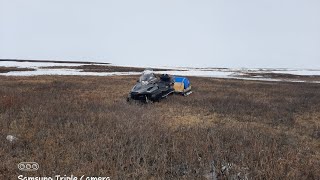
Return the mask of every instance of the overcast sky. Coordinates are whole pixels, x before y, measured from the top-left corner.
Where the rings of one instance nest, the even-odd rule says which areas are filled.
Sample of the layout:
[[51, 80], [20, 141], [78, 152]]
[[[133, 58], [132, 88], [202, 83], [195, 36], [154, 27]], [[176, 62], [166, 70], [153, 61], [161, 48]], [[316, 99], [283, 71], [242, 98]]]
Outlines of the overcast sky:
[[41, 59], [103, 61], [117, 64], [140, 65], [153, 65], [219, 67], [271, 67], [320, 68], [320, 0], [314, 0], [89, 0], [0, 0], [0, 58]]

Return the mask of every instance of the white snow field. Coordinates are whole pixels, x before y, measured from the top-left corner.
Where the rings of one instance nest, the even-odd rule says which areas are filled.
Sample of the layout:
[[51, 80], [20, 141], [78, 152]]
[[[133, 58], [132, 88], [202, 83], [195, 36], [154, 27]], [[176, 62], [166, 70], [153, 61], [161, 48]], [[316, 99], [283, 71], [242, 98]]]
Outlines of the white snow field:
[[[320, 83], [320, 81], [306, 81], [297, 79], [275, 78], [267, 78], [261, 75], [267, 73], [271, 73], [284, 74], [304, 76], [320, 76], [320, 69], [292, 69], [278, 68], [280, 69], [272, 68], [207, 68], [178, 67], [165, 67], [147, 67], [145, 68], [169, 69], [173, 69], [169, 71], [156, 71], [157, 74], [161, 74], [163, 73], [172, 75], [185, 76], [211, 77], [216, 78], [241, 79], [244, 80], [272, 81], [299, 82]], [[111, 64], [94, 64], [90, 63], [86, 64], [81, 63], [64, 63], [42, 62], [28, 62], [6, 61], [0, 61], [0, 67], [10, 67], [25, 68], [29, 68], [36, 69], [33, 71], [12, 71], [5, 73], [0, 73], [0, 75], [7, 76], [28, 76], [51, 75], [60, 75], [93, 76], [104, 76], [127, 75], [138, 75], [142, 72], [84, 72], [80, 69], [69, 69], [66, 67], [88, 65], [111, 66], [116, 66]], [[254, 76], [244, 76], [248, 73], [254, 73]], [[56, 66], [62, 66], [67, 68], [53, 68]], [[142, 66], [135, 66], [138, 67]]]

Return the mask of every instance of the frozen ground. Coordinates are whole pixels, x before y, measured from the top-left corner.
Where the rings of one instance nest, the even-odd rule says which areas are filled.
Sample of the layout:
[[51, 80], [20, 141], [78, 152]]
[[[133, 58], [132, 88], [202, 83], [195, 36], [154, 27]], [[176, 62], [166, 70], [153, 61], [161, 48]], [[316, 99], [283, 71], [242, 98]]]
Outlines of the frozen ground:
[[[210, 77], [219, 78], [239, 79], [248, 80], [271, 81], [301, 82], [320, 83], [320, 81], [314, 80], [307, 80], [299, 78], [275, 78], [271, 77], [265, 78], [264, 74], [296, 75], [304, 77], [316, 76], [320, 76], [320, 69], [289, 69], [281, 68], [277, 69], [261, 68], [254, 68], [250, 69], [246, 68], [201, 68], [179, 67], [152, 67], [150, 68], [165, 69], [175, 69], [171, 71], [157, 71], [157, 73], [165, 73], [173, 75], [190, 76]], [[139, 75], [141, 72], [83, 72], [82, 69], [69, 69], [66, 67], [70, 67], [86, 65], [91, 65], [93, 64], [63, 63], [39, 62], [27, 62], [5, 61], [0, 61], [0, 67], [10, 67], [25, 68], [29, 68], [36, 69], [33, 71], [13, 71], [5, 73], [0, 73], [0, 75], [9, 76], [27, 76], [50, 75], [68, 75], [91, 76], [103, 76], [126, 75]], [[102, 66], [111, 66], [113, 65], [108, 65], [96, 64]], [[53, 68], [56, 66], [60, 66], [60, 68]], [[52, 67], [50, 68], [40, 68], [42, 67]], [[250, 75], [250, 73], [254, 73], [256, 75]], [[61, 68], [61, 66], [65, 67], [67, 68]]]

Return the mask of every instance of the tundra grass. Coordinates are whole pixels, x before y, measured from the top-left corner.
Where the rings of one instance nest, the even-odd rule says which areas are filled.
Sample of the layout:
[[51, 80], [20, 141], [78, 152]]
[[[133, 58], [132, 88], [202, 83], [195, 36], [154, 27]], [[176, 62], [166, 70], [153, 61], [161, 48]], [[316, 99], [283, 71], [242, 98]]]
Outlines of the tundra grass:
[[[136, 82], [137, 76], [92, 77], [64, 76], [8, 77], [0, 76], [0, 179], [16, 179], [22, 172], [18, 170], [17, 163], [35, 161], [40, 165], [39, 171], [24, 173], [29, 176], [51, 176], [57, 174], [76, 175], [109, 176], [113, 179], [204, 179], [209, 178], [214, 168], [219, 179], [245, 178], [252, 179], [320, 179], [320, 84], [266, 82], [190, 77], [194, 93], [187, 97], [173, 95], [157, 103], [149, 104], [129, 103], [125, 100], [128, 92]], [[11, 143], [5, 139], [8, 134], [19, 138]]]

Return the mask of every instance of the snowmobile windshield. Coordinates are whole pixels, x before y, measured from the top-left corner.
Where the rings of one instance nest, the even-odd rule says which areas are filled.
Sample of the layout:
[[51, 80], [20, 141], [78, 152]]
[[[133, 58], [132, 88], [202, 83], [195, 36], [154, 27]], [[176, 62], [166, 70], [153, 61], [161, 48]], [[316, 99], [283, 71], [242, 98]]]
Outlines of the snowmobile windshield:
[[147, 70], [143, 72], [143, 73], [140, 77], [139, 82], [143, 83], [144, 84], [149, 84], [147, 83], [155, 79], [155, 74], [154, 76], [153, 71]]
[[145, 74], [141, 75], [139, 82], [140, 80], [140, 82], [145, 81], [149, 81], [154, 79], [156, 77], [152, 74]]

